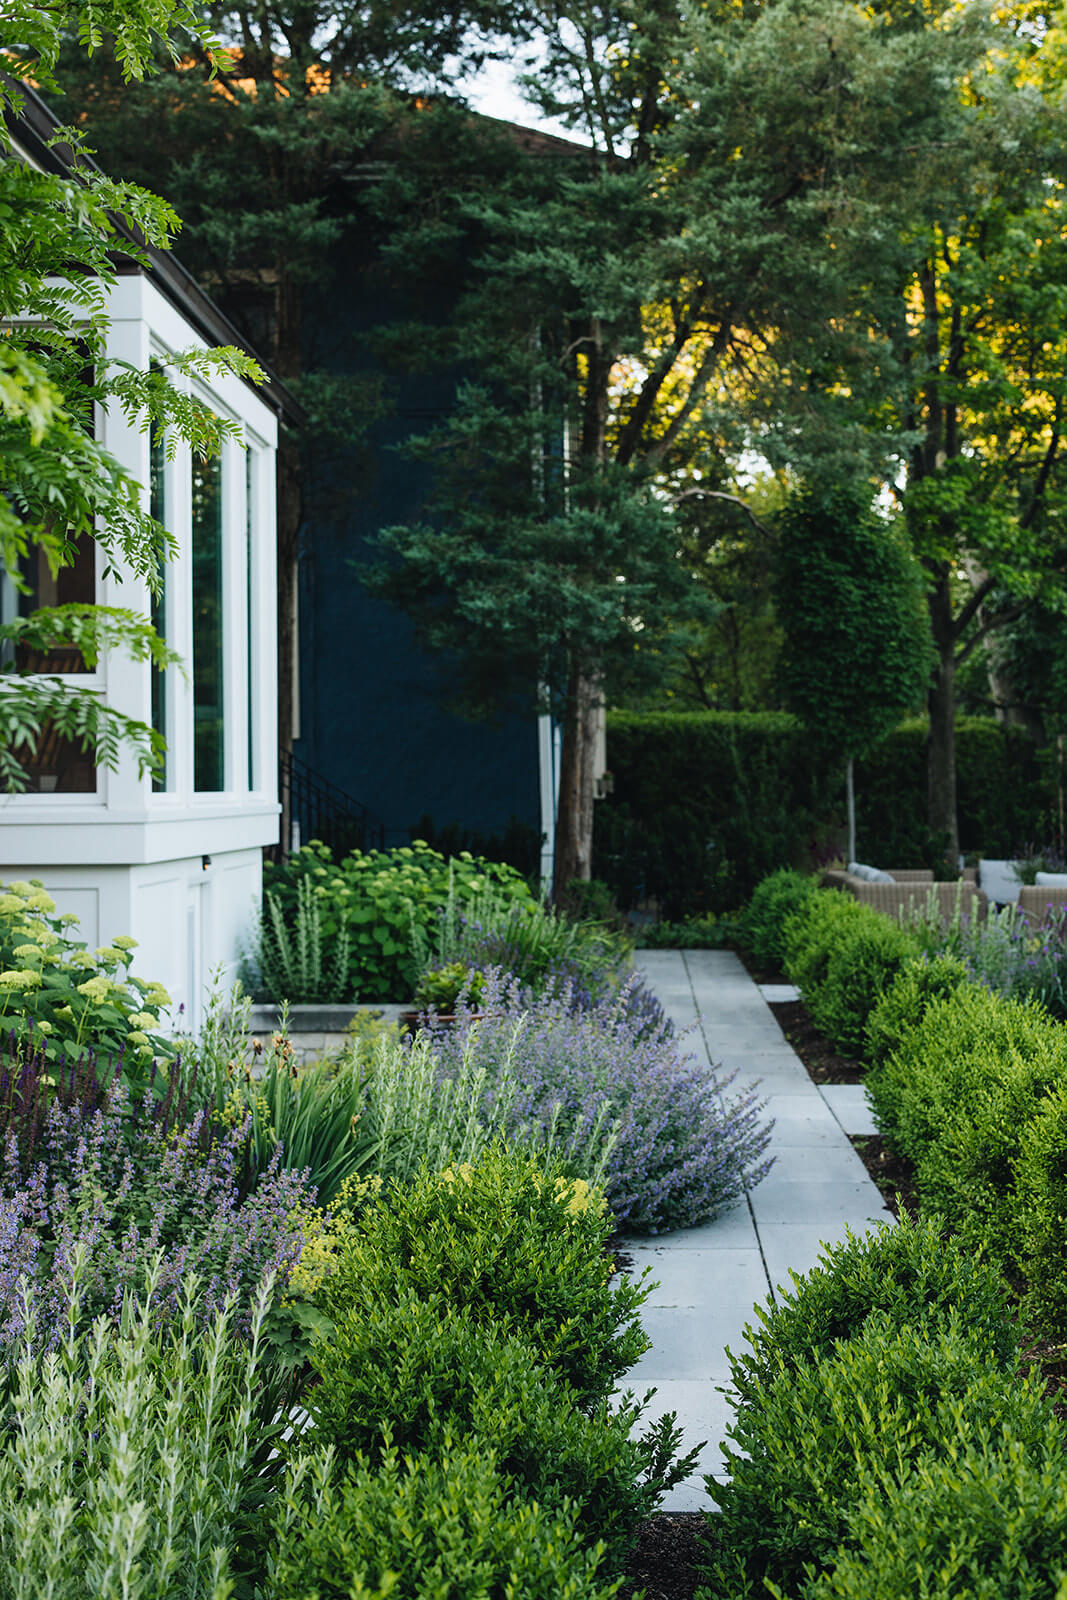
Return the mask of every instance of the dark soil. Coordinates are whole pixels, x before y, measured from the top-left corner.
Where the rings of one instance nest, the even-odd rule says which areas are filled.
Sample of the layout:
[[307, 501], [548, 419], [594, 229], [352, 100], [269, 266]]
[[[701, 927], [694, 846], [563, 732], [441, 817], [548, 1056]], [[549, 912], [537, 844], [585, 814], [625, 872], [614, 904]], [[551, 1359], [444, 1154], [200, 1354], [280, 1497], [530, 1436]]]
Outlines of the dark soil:
[[841, 1083], [854, 1084], [863, 1083], [865, 1072], [863, 1065], [838, 1053], [814, 1025], [804, 1004], [800, 1001], [772, 1003], [770, 1008], [789, 1042], [807, 1069], [810, 1076], [816, 1084]]
[[621, 1593], [622, 1600], [633, 1600], [642, 1593], [646, 1600], [692, 1600], [701, 1582], [701, 1570], [710, 1560], [706, 1518], [700, 1513], [686, 1514], [661, 1514], [649, 1519], [640, 1526], [638, 1545], [627, 1565], [626, 1576]]

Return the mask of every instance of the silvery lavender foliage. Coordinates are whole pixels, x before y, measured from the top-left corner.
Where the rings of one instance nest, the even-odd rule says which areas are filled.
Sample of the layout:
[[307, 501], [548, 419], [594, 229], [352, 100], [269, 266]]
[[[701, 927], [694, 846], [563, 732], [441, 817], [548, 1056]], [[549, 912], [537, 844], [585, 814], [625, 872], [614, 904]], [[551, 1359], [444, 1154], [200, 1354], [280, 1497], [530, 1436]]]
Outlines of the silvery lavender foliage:
[[0, 1166], [0, 1338], [7, 1342], [21, 1334], [20, 1277], [27, 1276], [35, 1292], [40, 1343], [49, 1349], [60, 1337], [75, 1251], [85, 1250], [81, 1301], [87, 1319], [103, 1314], [118, 1319], [126, 1289], [140, 1290], [148, 1262], [160, 1255], [152, 1299], [160, 1321], [167, 1321], [178, 1309], [185, 1275], [195, 1271], [202, 1283], [201, 1312], [206, 1325], [231, 1295], [236, 1296], [238, 1325], [246, 1325], [257, 1283], [270, 1271], [284, 1282], [303, 1245], [296, 1208], [310, 1198], [305, 1174], [282, 1171], [278, 1156], [245, 1199], [241, 1181], [247, 1127], [234, 1127], [204, 1151], [202, 1112], [186, 1128], [165, 1136], [150, 1122], [135, 1153], [124, 1136], [130, 1125], [129, 1098], [120, 1078], [113, 1081], [98, 1108], [52, 1103], [45, 1113], [35, 1163], [26, 1175], [14, 1132], [6, 1134]]
[[754, 1088], [729, 1100], [723, 1094], [734, 1078], [711, 1075], [690, 1055], [683, 1055], [666, 1020], [650, 1027], [646, 1017], [631, 1015], [633, 980], [581, 1012], [574, 1012], [570, 985], [555, 986], [534, 998], [504, 972], [488, 972], [477, 1017], [463, 1005], [452, 1029], [430, 1027], [444, 1076], [454, 1076], [466, 1048], [486, 1073], [486, 1094], [492, 1097], [495, 1068], [510, 1056], [521, 1088], [509, 1115], [509, 1128], [516, 1134], [526, 1125], [550, 1126], [558, 1105], [560, 1136], [592, 1124], [605, 1102], [618, 1122], [618, 1137], [609, 1161], [608, 1199], [620, 1228], [654, 1234], [707, 1221], [765, 1175], [772, 1163], [765, 1155], [771, 1125], [760, 1121], [761, 1104]]

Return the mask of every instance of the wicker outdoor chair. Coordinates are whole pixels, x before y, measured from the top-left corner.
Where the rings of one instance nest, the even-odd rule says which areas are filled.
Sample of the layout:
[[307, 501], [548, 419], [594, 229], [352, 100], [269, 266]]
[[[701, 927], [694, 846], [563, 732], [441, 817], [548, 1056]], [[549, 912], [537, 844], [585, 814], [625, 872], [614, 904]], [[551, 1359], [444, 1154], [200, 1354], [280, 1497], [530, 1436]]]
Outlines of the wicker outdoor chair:
[[961, 912], [970, 917], [984, 917], [988, 902], [975, 883], [973, 872], [957, 882], [934, 883], [932, 870], [924, 869], [888, 869], [894, 880], [892, 884], [873, 883], [842, 870], [832, 869], [822, 873], [822, 884], [851, 894], [859, 901], [897, 920], [902, 912], [925, 909], [932, 894], [942, 918], [947, 920], [955, 914], [958, 895]]

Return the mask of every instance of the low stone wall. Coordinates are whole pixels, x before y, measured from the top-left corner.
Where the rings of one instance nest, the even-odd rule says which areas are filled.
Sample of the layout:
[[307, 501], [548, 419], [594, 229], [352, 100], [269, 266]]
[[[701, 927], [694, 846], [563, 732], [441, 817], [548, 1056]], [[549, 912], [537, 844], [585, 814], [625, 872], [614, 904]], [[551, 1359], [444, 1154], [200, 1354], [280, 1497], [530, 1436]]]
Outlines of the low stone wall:
[[[353, 1005], [294, 1005], [289, 1009], [288, 1031], [296, 1059], [302, 1064], [328, 1054], [338, 1053], [349, 1040], [347, 1029], [352, 1018], [358, 1011], [367, 1010], [393, 1023], [404, 1012], [412, 1008], [409, 1004]], [[257, 1005], [252, 1008], [250, 1024], [251, 1038], [265, 1044], [278, 1029], [280, 1018], [279, 1008], [269, 1005]]]

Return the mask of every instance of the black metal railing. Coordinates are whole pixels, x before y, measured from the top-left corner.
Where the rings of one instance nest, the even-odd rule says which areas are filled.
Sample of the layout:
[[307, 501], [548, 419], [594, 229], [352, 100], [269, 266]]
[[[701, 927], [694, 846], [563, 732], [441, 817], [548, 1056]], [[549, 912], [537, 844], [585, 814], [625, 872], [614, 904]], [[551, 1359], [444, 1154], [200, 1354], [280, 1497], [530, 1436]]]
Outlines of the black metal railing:
[[279, 758], [279, 799], [281, 803], [280, 841], [269, 854], [276, 860], [284, 859], [290, 852], [315, 839], [329, 845], [336, 860], [354, 849], [367, 850], [384, 847], [384, 823], [358, 801], [316, 772], [298, 757], [284, 751]]

